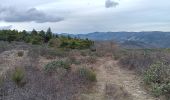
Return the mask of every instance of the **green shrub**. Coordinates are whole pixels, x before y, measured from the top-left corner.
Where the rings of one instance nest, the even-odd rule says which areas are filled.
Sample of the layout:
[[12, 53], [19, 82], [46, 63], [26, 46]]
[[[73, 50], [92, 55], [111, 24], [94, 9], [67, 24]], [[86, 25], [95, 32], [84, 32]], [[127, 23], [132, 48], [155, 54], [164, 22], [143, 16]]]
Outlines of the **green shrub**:
[[165, 83], [170, 82], [170, 79], [169, 81], [170, 77], [170, 72], [169, 74], [170, 70], [170, 66], [165, 65], [164, 63], [158, 62], [156, 64], [152, 64], [146, 72], [145, 71], [144, 77], [144, 81], [147, 83]]
[[155, 83], [157, 84], [153, 84], [151, 85], [152, 87], [152, 91], [153, 95], [157, 96], [157, 97], [163, 94], [163, 86], [160, 86], [162, 85]]
[[35, 45], [39, 45], [43, 43], [43, 41], [42, 37], [38, 36], [33, 36], [31, 42], [31, 43]]
[[94, 44], [93, 41], [81, 39], [79, 39], [68, 37], [62, 36], [60, 39], [61, 42], [60, 47], [62, 48], [77, 49], [88, 49]]
[[20, 68], [16, 68], [12, 74], [12, 80], [18, 85], [19, 85], [25, 76], [24, 70]]
[[20, 51], [16, 54], [20, 57], [22, 57], [24, 54], [24, 52], [22, 51]]
[[151, 86], [152, 91], [155, 96], [165, 95], [169, 93], [170, 93], [170, 66], [160, 62], [155, 63], [157, 64], [152, 64], [146, 72], [145, 71], [144, 77], [144, 81], [146, 84]]
[[84, 78], [88, 80], [93, 82], [96, 81], [96, 73], [93, 71], [87, 68], [83, 67], [78, 69], [78, 73], [81, 78]]
[[68, 70], [71, 68], [70, 65], [71, 64], [67, 61], [53, 61], [49, 63], [44, 67], [44, 70], [47, 72], [53, 72], [57, 70], [58, 68], [62, 68]]

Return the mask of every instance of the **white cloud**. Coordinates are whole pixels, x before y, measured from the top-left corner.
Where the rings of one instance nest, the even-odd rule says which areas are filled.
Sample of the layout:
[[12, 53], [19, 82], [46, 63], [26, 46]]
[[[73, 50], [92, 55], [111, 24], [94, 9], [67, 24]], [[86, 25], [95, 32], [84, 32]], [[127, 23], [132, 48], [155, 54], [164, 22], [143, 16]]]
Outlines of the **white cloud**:
[[10, 26], [0, 26], [0, 30], [7, 30], [12, 28], [12, 25], [8, 25]]
[[[11, 6], [20, 10], [13, 11], [15, 10], [13, 8], [11, 12], [17, 13], [15, 15], [15, 17], [13, 13], [7, 14], [0, 14], [2, 20], [2, 16], [8, 15], [7, 17], [14, 16], [13, 20], [15, 19], [15, 22], [10, 21], [6, 22], [0, 22], [0, 26], [9, 25], [14, 25], [12, 27], [20, 30], [24, 29], [31, 30], [34, 28], [39, 30], [43, 29], [46, 30], [46, 28], [51, 27], [54, 32], [59, 32], [82, 33], [86, 33], [96, 31], [142, 31], [149, 30], [157, 31], [155, 30], [164, 31], [170, 31], [170, 28], [167, 28], [170, 23], [170, 15], [169, 11], [170, 7], [170, 0], [54, 0], [17, 0], [14, 2], [9, 2], [15, 0], [2, 0], [4, 4], [0, 4], [5, 8]], [[48, 19], [53, 20], [59, 18], [64, 18], [64, 20], [58, 22], [50, 23], [52, 21], [46, 20]], [[37, 8], [29, 14], [26, 13], [32, 8]], [[34, 12], [32, 19], [24, 16], [27, 15], [30, 16]], [[28, 20], [26, 21], [22, 21], [22, 23], [19, 23], [19, 20]], [[0, 12], [4, 12], [4, 9], [0, 9]], [[38, 18], [39, 14], [44, 17]], [[106, 7], [111, 7], [114, 9], [109, 9]], [[38, 22], [46, 22], [47, 23], [36, 23]], [[19, 18], [23, 17], [23, 15], [25, 19]], [[44, 21], [42, 19], [47, 19]]]
[[108, 0], [106, 0], [105, 5], [106, 8], [109, 8], [118, 6], [119, 3], [114, 1]]
[[29, 22], [33, 21], [38, 23], [51, 22], [58, 22], [63, 20], [65, 19], [61, 17], [57, 17], [54, 15], [48, 15], [42, 11], [37, 10], [36, 8], [32, 8], [25, 11], [18, 11], [17, 9], [9, 7], [10, 8], [2, 8], [1, 6], [0, 11], [0, 20], [8, 22]]

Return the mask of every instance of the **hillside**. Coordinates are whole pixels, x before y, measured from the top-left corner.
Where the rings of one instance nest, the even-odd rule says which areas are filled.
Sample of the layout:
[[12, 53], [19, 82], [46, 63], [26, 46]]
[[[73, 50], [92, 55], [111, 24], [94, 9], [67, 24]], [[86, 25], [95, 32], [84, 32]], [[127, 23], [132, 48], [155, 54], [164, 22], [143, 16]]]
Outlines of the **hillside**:
[[[76, 35], [72, 34], [63, 34], [65, 35], [69, 35], [73, 37], [81, 38], [85, 39], [86, 38], [93, 40], [99, 41], [112, 40], [117, 42], [123, 45], [128, 43], [129, 46], [129, 44], [128, 40], [129, 41], [133, 41], [132, 45], [131, 43], [130, 45], [133, 46], [133, 45], [136, 46], [138, 45], [133, 44], [134, 42], [139, 43], [140, 41], [141, 48], [168, 48], [170, 47], [169, 43], [170, 45], [170, 32], [151, 31], [149, 32], [97, 32], [85, 34], [80, 34]], [[141, 44], [142, 42], [142, 46]]]
[[[62, 36], [52, 33], [50, 29], [46, 32], [42, 31], [38, 32], [34, 30], [30, 33], [25, 31], [19, 32], [15, 30], [4, 30], [0, 31], [0, 100], [28, 100], [32, 99], [39, 100], [168, 100], [169, 95], [170, 91], [170, 65], [170, 49], [152, 49], [146, 44], [142, 42], [129, 41], [125, 41], [121, 46], [114, 42], [110, 41], [94, 41], [87, 39], [72, 38], [71, 36]], [[133, 49], [136, 48], [146, 48], [147, 45], [149, 49]], [[127, 48], [133, 48], [131, 49], [125, 49]]]
[[[93, 52], [87, 49], [75, 50], [65, 50], [58, 48], [49, 48], [48, 46], [34, 45], [29, 44], [20, 42], [14, 42], [10, 43], [1, 41], [0, 44], [5, 46], [1, 47], [0, 58], [0, 92], [0, 100], [28, 100], [32, 99], [41, 100], [148, 100], [156, 100], [157, 98], [152, 95], [146, 90], [144, 89], [143, 85], [142, 77], [138, 76], [134, 71], [127, 70], [123, 68], [119, 64], [119, 60], [113, 59], [112, 55], [112, 51], [109, 51], [110, 47], [103, 49], [100, 47], [96, 47], [97, 51]], [[110, 49], [114, 50], [117, 48], [112, 48]]]

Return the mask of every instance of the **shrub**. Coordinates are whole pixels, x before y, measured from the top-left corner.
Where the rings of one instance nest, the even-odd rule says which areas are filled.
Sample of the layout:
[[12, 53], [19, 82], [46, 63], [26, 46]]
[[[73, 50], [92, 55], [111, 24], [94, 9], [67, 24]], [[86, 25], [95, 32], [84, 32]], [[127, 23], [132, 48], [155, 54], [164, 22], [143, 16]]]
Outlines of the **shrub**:
[[9, 47], [9, 46], [8, 42], [2, 41], [0, 41], [0, 53], [6, 51]]
[[96, 73], [93, 71], [84, 67], [80, 68], [79, 67], [78, 72], [79, 76], [83, 78], [93, 82], [96, 81]]
[[43, 47], [40, 53], [42, 57], [43, 56], [47, 58], [48, 59], [52, 59], [56, 58], [56, 57], [58, 54], [58, 52], [54, 50], [48, 49], [43, 49]]
[[122, 51], [114, 51], [113, 56], [114, 60], [117, 60], [122, 59], [120, 58], [124, 55]]
[[151, 65], [147, 71], [146, 71], [144, 75], [144, 79], [145, 83], [151, 86], [153, 94], [156, 96], [165, 95], [169, 93], [170, 93], [170, 66], [163, 64], [165, 63], [158, 62], [156, 63]]
[[0, 85], [2, 85], [3, 81], [3, 79], [1, 75], [0, 77]]
[[170, 80], [170, 67], [164, 64], [165, 63], [158, 62], [156, 63], [151, 65], [147, 71], [145, 72], [144, 77], [144, 81], [147, 83], [165, 83], [170, 82], [169, 78]]
[[22, 51], [20, 51], [16, 54], [20, 57], [22, 57], [24, 54], [24, 52]]
[[24, 70], [20, 68], [16, 68], [13, 73], [12, 76], [12, 80], [18, 85], [19, 85], [25, 76]]
[[97, 57], [91, 56], [87, 58], [87, 63], [93, 64], [96, 63], [97, 59], [95, 58]]
[[158, 61], [160, 60], [156, 58], [159, 58], [156, 56], [160, 54], [155, 54], [155, 52], [144, 53], [144, 52], [143, 50], [139, 51], [141, 50], [135, 50], [137, 51], [133, 50], [129, 51], [131, 50], [127, 51], [125, 52], [127, 53], [124, 53], [120, 60], [119, 61], [119, 62], [122, 66], [127, 68], [131, 70], [137, 71], [139, 74], [143, 74], [149, 67], [151, 64], [157, 61]]
[[54, 39], [56, 38], [52, 39], [50, 39], [49, 43], [48, 41], [48, 46], [53, 47], [59, 47], [60, 45], [61, 44], [59, 39], [58, 38]]
[[43, 39], [39, 36], [36, 36], [32, 37], [31, 43], [34, 45], [39, 45], [43, 43]]
[[95, 46], [91, 46], [90, 49], [92, 52], [96, 52], [96, 47]]
[[59, 68], [62, 68], [68, 70], [71, 68], [69, 62], [65, 61], [53, 61], [49, 63], [44, 67], [44, 70], [47, 72], [51, 72], [55, 71]]
[[157, 96], [157, 97], [163, 94], [163, 86], [160, 85], [156, 83], [157, 84], [153, 84], [151, 85], [152, 87], [152, 91], [153, 95]]
[[81, 62], [78, 58], [77, 60], [75, 56], [68, 56], [68, 60], [71, 64], [80, 65], [81, 63]]

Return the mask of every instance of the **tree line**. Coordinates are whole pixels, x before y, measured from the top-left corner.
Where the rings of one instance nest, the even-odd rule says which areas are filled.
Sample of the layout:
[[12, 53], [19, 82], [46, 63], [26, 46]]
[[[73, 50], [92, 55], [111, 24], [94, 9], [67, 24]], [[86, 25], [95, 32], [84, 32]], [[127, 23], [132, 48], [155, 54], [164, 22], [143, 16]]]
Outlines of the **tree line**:
[[9, 42], [16, 41], [30, 43], [36, 45], [47, 44], [52, 47], [68, 48], [75, 49], [81, 49], [90, 48], [93, 44], [94, 42], [90, 40], [86, 39], [83, 39], [73, 38], [69, 36], [60, 36], [57, 34], [53, 34], [51, 30], [51, 28], [48, 28], [46, 32], [42, 30], [40, 31], [36, 31], [34, 28], [31, 32], [27, 32], [26, 30], [21, 31], [15, 30], [0, 30], [0, 41], [7, 41]]

